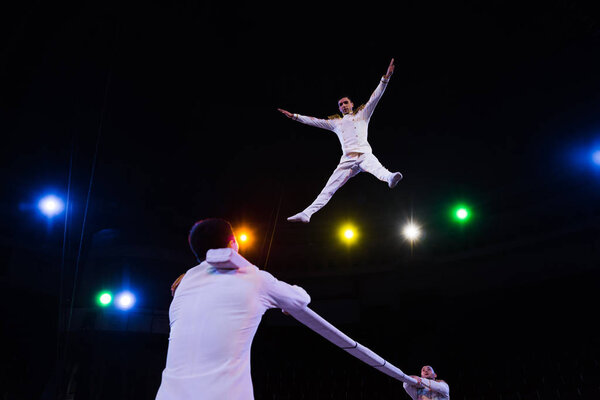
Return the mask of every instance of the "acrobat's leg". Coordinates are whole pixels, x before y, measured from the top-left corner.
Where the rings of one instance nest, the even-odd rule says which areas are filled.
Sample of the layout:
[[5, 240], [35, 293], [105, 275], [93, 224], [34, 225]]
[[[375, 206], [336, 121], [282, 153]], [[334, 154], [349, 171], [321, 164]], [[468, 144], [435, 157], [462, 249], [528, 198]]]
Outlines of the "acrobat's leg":
[[361, 169], [356, 162], [356, 158], [342, 157], [341, 161], [336, 168], [320, 193], [310, 206], [300, 213], [288, 218], [287, 220], [293, 222], [301, 222], [308, 223], [312, 215], [326, 205], [336, 191], [340, 188], [352, 177], [359, 173]]
[[403, 178], [402, 174], [399, 172], [395, 172], [393, 173], [384, 167], [374, 155], [369, 153], [364, 153], [361, 157], [359, 161], [359, 165], [362, 170], [366, 172], [370, 173], [382, 181], [387, 182], [389, 187], [392, 188], [396, 186], [399, 181]]

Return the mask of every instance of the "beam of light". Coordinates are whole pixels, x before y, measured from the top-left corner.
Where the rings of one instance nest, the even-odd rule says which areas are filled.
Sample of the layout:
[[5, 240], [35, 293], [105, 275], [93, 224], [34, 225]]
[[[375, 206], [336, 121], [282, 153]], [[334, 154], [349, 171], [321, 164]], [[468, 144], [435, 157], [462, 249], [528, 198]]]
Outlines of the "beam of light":
[[39, 211], [47, 217], [51, 218], [63, 212], [64, 208], [65, 208], [64, 203], [60, 198], [54, 195], [46, 195], [40, 199], [38, 203], [38, 207]]
[[117, 295], [115, 299], [115, 303], [118, 308], [122, 310], [127, 310], [131, 309], [134, 305], [136, 300], [134, 294], [129, 291], [123, 291]]
[[405, 225], [402, 232], [404, 236], [407, 240], [412, 241], [417, 240], [421, 235], [421, 231], [420, 227], [415, 224], [411, 222]]
[[248, 239], [248, 235], [244, 233], [243, 233], [238, 237], [240, 237], [240, 241], [242, 242], [246, 242]]
[[111, 304], [112, 300], [112, 294], [107, 291], [103, 291], [98, 294], [97, 298], [97, 302], [99, 306], [105, 307]]

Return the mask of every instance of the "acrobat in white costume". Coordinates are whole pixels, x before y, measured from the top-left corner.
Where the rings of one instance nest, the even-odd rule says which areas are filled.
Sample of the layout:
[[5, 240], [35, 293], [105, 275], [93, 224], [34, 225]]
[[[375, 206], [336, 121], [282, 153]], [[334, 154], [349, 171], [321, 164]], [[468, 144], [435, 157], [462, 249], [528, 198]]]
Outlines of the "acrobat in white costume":
[[372, 149], [368, 141], [368, 124], [375, 108], [386, 88], [394, 69], [393, 58], [386, 73], [366, 104], [353, 111], [354, 105], [347, 97], [340, 99], [338, 105], [343, 116], [335, 115], [326, 120], [292, 113], [282, 109], [277, 109], [290, 118], [307, 125], [333, 131], [337, 135], [342, 147], [343, 154], [338, 165], [320, 193], [310, 206], [300, 213], [288, 218], [288, 221], [308, 223], [312, 215], [326, 205], [336, 191], [340, 188], [351, 178], [363, 171], [370, 173], [382, 181], [387, 182], [390, 188], [394, 188], [402, 178], [402, 174], [398, 172], [393, 173], [386, 169], [372, 153]]
[[[398, 380], [411, 385], [421, 385], [416, 379], [405, 374], [399, 369], [369, 349], [358, 343], [346, 335], [306, 306], [304, 307], [285, 310], [297, 320], [345, 351], [374, 368]], [[252, 264], [236, 252], [228, 248], [210, 250], [207, 252], [206, 261], [217, 268], [226, 269], [241, 269], [252, 267]], [[425, 378], [420, 380], [427, 381]]]

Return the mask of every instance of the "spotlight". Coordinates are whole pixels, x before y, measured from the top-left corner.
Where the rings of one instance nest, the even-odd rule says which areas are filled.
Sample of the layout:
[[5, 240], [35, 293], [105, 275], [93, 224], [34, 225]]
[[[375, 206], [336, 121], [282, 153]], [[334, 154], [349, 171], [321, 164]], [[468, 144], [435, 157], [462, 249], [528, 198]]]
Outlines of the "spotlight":
[[592, 155], [592, 160], [596, 165], [600, 166], [600, 150], [596, 150]]
[[416, 240], [417, 239], [421, 236], [421, 232], [420, 227], [411, 222], [404, 226], [403, 230], [403, 234], [406, 239], [412, 241]]
[[120, 293], [116, 297], [115, 301], [117, 307], [123, 310], [127, 310], [131, 309], [134, 305], [136, 300], [134, 294], [128, 291], [124, 291]]
[[471, 217], [471, 212], [470, 210], [467, 206], [461, 205], [454, 207], [452, 215], [454, 219], [458, 222], [463, 223], [468, 221]]
[[357, 230], [353, 225], [349, 224], [345, 224], [345, 225], [341, 227], [339, 232], [341, 240], [348, 244], [351, 244], [355, 242], [357, 238], [358, 234]]
[[97, 298], [97, 302], [100, 306], [104, 307], [109, 306], [112, 301], [112, 294], [107, 291], [103, 291], [98, 294]]
[[254, 242], [254, 238], [253, 231], [248, 225], [243, 225], [235, 230], [235, 235], [239, 246], [241, 250], [246, 250], [253, 246]]
[[64, 209], [64, 204], [62, 200], [58, 197], [54, 195], [47, 195], [39, 200], [38, 204], [38, 208], [42, 214], [49, 218], [51, 218], [61, 213]]

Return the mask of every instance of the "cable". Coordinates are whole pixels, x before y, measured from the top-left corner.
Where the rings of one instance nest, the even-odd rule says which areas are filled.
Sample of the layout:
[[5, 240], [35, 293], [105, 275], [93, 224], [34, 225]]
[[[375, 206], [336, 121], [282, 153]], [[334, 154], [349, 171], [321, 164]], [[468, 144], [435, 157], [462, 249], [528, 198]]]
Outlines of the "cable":
[[91, 194], [97, 161], [99, 145], [102, 133], [102, 129], [108, 94], [109, 85], [112, 72], [112, 69], [108, 71], [105, 89], [102, 109], [101, 111], [96, 142], [95, 147], [87, 194], [81, 231], [75, 267], [72, 292], [67, 323], [67, 333], [70, 328], [77, 284], [77, 279], [81, 257], [85, 230]]
[[67, 188], [65, 214], [61, 261], [59, 273], [59, 288], [58, 311], [57, 336], [57, 361], [60, 357], [60, 334], [63, 320], [62, 315], [63, 296], [64, 288], [64, 272], [66, 256], [68, 224], [68, 220], [70, 205], [70, 198], [72, 178], [72, 171], [74, 147], [74, 135], [72, 136], [71, 149], [69, 163]]
[[263, 268], [266, 270], [268, 262], [270, 255], [271, 248], [276, 228], [278, 219], [278, 217], [281, 205], [283, 196], [283, 188], [282, 188], [276, 214], [275, 216], [275, 220], [268, 248], [267, 254]]

